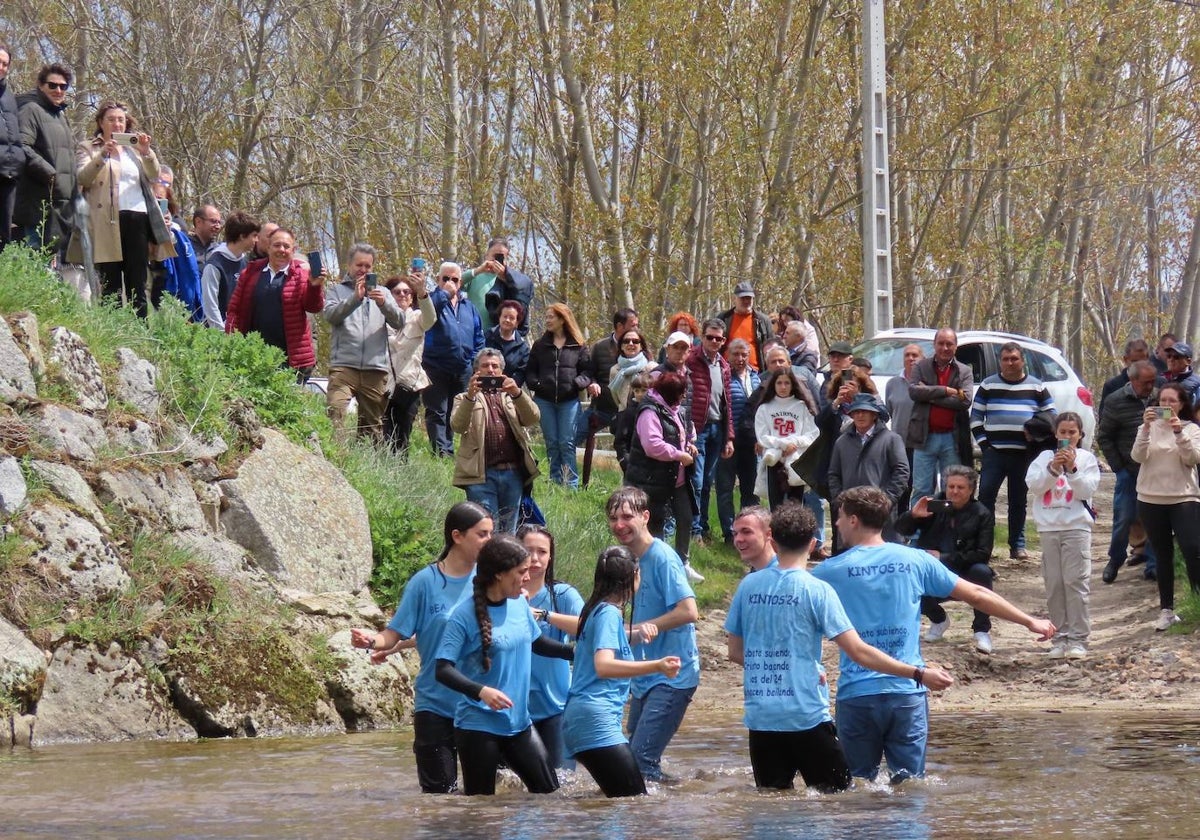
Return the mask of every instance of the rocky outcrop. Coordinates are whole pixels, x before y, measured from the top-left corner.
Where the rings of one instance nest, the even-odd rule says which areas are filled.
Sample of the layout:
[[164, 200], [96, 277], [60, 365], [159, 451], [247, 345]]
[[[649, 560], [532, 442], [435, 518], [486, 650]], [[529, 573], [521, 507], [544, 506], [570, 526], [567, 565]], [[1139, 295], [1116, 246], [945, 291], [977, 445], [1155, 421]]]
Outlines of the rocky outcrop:
[[[11, 555], [10, 566], [27, 570], [21, 584], [63, 601], [62, 615], [39, 615], [28, 631], [0, 617], [0, 746], [133, 739], [179, 739], [396, 727], [406, 718], [412, 694], [408, 667], [401, 656], [377, 668], [349, 645], [349, 625], [382, 624], [385, 618], [364, 589], [373, 564], [369, 524], [362, 498], [320, 454], [260, 425], [250, 401], [232, 399], [227, 413], [234, 418], [235, 446], [260, 445], [241, 465], [227, 461], [229, 447], [221, 438], [203, 439], [162, 411], [155, 366], [129, 349], [117, 350], [117, 368], [106, 376], [81, 337], [62, 327], [50, 331], [44, 360], [36, 316], [24, 314], [0, 323], [0, 525], [25, 541]], [[207, 609], [237, 597], [245, 612], [221, 633], [203, 621]], [[49, 373], [79, 399], [68, 406], [41, 399], [36, 384]], [[182, 607], [203, 624], [188, 629], [171, 622]], [[122, 639], [97, 647], [92, 639]]]
[[336, 591], [356, 592], [364, 587], [372, 569], [370, 532], [364, 502], [335, 467], [271, 429], [262, 429], [263, 447], [244, 461], [236, 478], [219, 482], [227, 504], [220, 520], [226, 534], [253, 554], [258, 564], [286, 586], [313, 592]]

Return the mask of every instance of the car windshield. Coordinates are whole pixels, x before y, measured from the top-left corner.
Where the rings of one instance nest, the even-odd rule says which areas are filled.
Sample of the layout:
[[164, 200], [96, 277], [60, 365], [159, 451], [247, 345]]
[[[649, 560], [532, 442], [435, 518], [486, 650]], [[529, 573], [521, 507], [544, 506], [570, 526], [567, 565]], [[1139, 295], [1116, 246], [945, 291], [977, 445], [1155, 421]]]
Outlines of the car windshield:
[[854, 348], [854, 356], [867, 358], [872, 363], [871, 374], [877, 376], [896, 376], [903, 374], [903, 349], [910, 344], [915, 344], [921, 347], [926, 358], [933, 354], [933, 340], [902, 337], [868, 339]]

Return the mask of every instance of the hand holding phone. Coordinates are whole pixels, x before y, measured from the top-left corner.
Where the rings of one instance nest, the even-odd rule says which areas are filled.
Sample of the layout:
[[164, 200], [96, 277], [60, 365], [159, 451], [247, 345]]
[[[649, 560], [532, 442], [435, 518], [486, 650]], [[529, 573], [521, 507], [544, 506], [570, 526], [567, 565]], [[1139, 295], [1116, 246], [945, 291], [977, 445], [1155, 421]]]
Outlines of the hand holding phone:
[[324, 272], [323, 259], [320, 251], [313, 251], [308, 253], [307, 257], [310, 270], [311, 277], [318, 277]]
[[376, 273], [372, 272], [365, 275], [366, 290], [369, 292], [378, 287], [378, 278]]
[[124, 133], [118, 132], [111, 135], [112, 140], [118, 145], [130, 147], [135, 147], [138, 143], [138, 135], [135, 133]]
[[478, 379], [478, 386], [481, 391], [485, 393], [496, 393], [500, 391], [504, 383], [504, 376], [480, 376]]
[[411, 272], [424, 273], [426, 269], [426, 260], [420, 257], [414, 257], [411, 262], [410, 268]]
[[952, 507], [952, 501], [945, 499], [931, 499], [926, 503], [931, 515], [939, 512], [948, 512]]

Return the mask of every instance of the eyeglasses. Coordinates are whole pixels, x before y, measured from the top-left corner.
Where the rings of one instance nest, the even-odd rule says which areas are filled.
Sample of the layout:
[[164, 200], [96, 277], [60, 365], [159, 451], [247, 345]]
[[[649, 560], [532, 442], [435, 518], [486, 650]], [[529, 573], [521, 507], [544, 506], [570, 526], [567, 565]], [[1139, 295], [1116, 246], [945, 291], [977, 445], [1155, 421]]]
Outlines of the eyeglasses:
[[49, 82], [49, 81], [45, 83], [48, 88], [52, 90], [65, 91], [69, 90], [69, 83], [63, 82], [64, 83]]
[[704, 338], [707, 341], [711, 341], [716, 343], [721, 344], [725, 342], [725, 337], [717, 335], [705, 335]]
[[630, 339], [623, 339], [621, 342], [622, 345], [641, 345], [641, 340], [636, 338]]
[[462, 281], [461, 277], [449, 276], [450, 275], [445, 275], [440, 278], [442, 282], [449, 282], [461, 283]]

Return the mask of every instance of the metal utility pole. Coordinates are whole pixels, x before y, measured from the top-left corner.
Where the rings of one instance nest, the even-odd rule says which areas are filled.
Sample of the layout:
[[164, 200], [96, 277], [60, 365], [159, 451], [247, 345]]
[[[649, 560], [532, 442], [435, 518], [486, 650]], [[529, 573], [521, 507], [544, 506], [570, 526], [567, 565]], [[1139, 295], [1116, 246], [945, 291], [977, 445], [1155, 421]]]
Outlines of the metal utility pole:
[[862, 182], [863, 190], [862, 213], [864, 316], [864, 338], [870, 338], [880, 331], [893, 328], [890, 226], [890, 199], [886, 94], [886, 56], [884, 32], [884, 0], [863, 0], [862, 25], [863, 64], [862, 75]]

